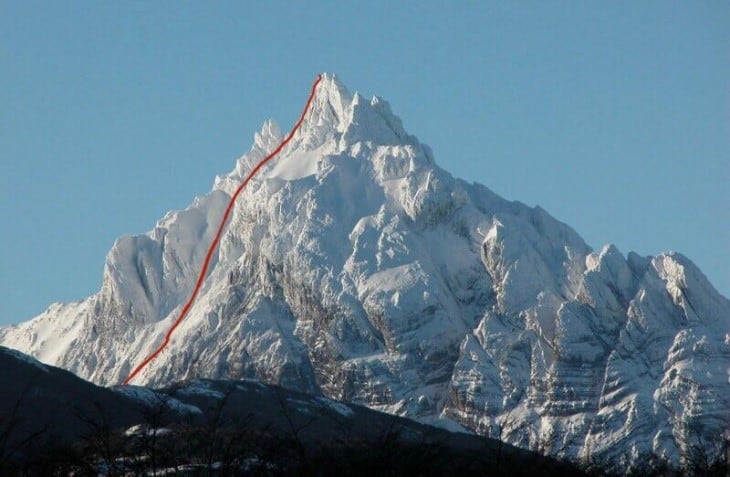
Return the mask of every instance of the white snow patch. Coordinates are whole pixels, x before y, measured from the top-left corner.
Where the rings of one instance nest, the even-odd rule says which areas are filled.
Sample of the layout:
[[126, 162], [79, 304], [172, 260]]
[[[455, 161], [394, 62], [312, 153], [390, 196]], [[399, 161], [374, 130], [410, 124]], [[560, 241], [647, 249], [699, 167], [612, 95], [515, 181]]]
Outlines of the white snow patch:
[[163, 405], [170, 409], [183, 413], [192, 414], [203, 414], [201, 410], [196, 406], [184, 403], [176, 399], [164, 394], [160, 394], [145, 387], [130, 385], [112, 387], [112, 390], [153, 406]]
[[355, 414], [353, 410], [350, 407], [343, 403], [326, 398], [322, 397], [317, 397], [316, 401], [324, 406], [333, 410], [343, 416], [348, 417], [353, 417]]

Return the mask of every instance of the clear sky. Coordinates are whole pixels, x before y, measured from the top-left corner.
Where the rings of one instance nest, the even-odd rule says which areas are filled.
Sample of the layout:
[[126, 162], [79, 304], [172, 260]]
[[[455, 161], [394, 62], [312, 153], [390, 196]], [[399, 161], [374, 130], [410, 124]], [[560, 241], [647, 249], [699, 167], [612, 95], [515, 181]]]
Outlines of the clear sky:
[[105, 256], [118, 235], [147, 232], [166, 211], [183, 207], [210, 189], [215, 175], [230, 170], [264, 120], [272, 116], [286, 131], [296, 118], [318, 71], [336, 72], [351, 90], [388, 99], [408, 130], [433, 148], [438, 163], [457, 176], [481, 182], [505, 197], [541, 207], [576, 229], [594, 249], [612, 241], [625, 253], [651, 254], [676, 249], [694, 260], [723, 294], [730, 295], [730, 5], [726, 2], [359, 2], [166, 2], [46, 2], [7, 0], [0, 2], [0, 324], [18, 322], [41, 312], [53, 301], [79, 300], [99, 290]]

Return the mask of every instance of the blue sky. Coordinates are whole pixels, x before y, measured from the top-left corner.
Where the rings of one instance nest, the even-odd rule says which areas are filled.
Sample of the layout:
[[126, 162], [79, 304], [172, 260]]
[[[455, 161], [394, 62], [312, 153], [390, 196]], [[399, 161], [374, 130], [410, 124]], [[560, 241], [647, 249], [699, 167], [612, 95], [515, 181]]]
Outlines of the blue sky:
[[350, 89], [385, 97], [410, 131], [432, 147], [438, 163], [457, 176], [481, 182], [503, 196], [541, 207], [576, 229], [593, 248], [612, 241], [623, 252], [650, 254], [676, 249], [693, 259], [722, 293], [730, 295], [730, 32], [730, 5], [723, 2], [513, 2], [427, 3], [363, 2], [360, 6], [333, 2], [41, 2], [15, 0], [0, 3], [0, 213], [1, 217], [0, 324], [18, 322], [41, 312], [53, 301], [79, 300], [99, 289], [105, 255], [118, 235], [147, 232], [167, 210], [185, 207], [196, 196], [209, 190], [215, 175], [230, 170], [264, 120], [272, 116], [287, 130], [296, 118], [317, 72], [336, 72]]

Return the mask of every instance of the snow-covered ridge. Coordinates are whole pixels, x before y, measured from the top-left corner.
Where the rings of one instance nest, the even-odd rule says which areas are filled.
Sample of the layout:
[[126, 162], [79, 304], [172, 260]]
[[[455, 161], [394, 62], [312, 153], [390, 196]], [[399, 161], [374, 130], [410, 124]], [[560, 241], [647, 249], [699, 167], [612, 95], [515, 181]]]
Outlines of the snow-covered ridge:
[[[457, 179], [436, 165], [430, 149], [408, 133], [385, 101], [350, 93], [334, 76], [325, 74], [310, 113], [291, 142], [241, 194], [196, 304], [171, 340], [169, 348], [138, 377], [140, 383], [158, 385], [189, 378], [254, 378], [456, 428], [465, 428], [525, 446], [576, 457], [598, 455], [631, 461], [651, 452], [677, 460], [693, 445], [698, 425], [708, 440], [730, 427], [730, 305], [687, 258], [677, 253], [653, 257], [625, 256], [612, 245], [593, 252], [574, 230], [540, 209], [505, 200], [483, 186]], [[108, 256], [100, 292], [79, 303], [54, 306], [32, 321], [0, 330], [0, 342], [102, 384], [118, 384], [136, 364], [157, 346], [187, 298], [229, 197], [252, 166], [284, 138], [277, 124], [268, 120], [230, 173], [218, 176], [210, 193], [194, 200], [189, 208], [167, 214], [148, 234], [118, 239]]]

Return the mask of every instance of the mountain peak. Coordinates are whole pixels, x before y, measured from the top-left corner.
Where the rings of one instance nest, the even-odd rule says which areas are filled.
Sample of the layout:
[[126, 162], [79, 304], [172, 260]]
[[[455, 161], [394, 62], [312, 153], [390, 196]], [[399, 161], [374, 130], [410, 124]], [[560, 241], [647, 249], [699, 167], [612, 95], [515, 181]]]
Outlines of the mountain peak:
[[268, 119], [263, 124], [261, 130], [254, 135], [254, 143], [251, 149], [258, 149], [264, 154], [268, 154], [268, 152], [274, 149], [283, 139], [284, 135], [279, 126], [273, 119]]
[[331, 100], [344, 103], [348, 103], [352, 101], [353, 95], [336, 74], [326, 73], [322, 73], [320, 83], [317, 88], [316, 96], [315, 100], [325, 97]]
[[311, 109], [308, 113], [302, 128], [302, 131], [320, 128], [332, 129], [341, 133], [346, 126], [348, 115], [348, 111], [353, 101], [353, 96], [347, 88], [339, 79], [335, 74], [323, 73], [316, 90]]
[[[293, 179], [313, 174], [320, 169], [320, 162], [325, 156], [343, 153], [360, 142], [366, 144], [368, 150], [378, 146], [415, 146], [428, 161], [432, 162], [430, 150], [406, 132], [400, 119], [392, 111], [388, 102], [377, 96], [368, 99], [358, 92], [351, 93], [335, 74], [323, 73], [310, 108], [302, 124], [291, 141], [276, 160], [266, 170], [266, 176]], [[238, 160], [236, 167], [231, 173], [216, 178], [214, 188], [232, 192], [251, 169], [283, 140], [285, 135], [273, 120], [267, 120], [256, 134], [250, 150]]]
[[417, 140], [405, 132], [401, 120], [392, 112], [388, 103], [377, 96], [368, 99], [358, 92], [351, 93], [335, 74], [323, 73], [321, 81], [317, 89], [311, 110], [297, 136], [310, 148], [317, 148], [329, 139], [333, 139], [340, 150], [357, 142], [368, 142], [385, 145], [406, 144], [417, 144]]
[[[701, 439], [713, 439], [730, 426], [730, 403], [717, 397], [727, 395], [729, 301], [718, 294], [690, 261], [678, 254], [643, 257], [622, 254], [611, 245], [593, 253], [577, 233], [539, 208], [505, 200], [483, 186], [458, 180], [435, 164], [427, 148], [407, 134], [385, 100], [350, 92], [334, 75], [324, 74], [300, 129], [238, 198], [228, 223], [220, 228], [230, 197], [261, 159], [273, 151], [284, 137], [276, 124], [267, 120], [234, 171], [218, 178], [213, 192], [195, 200], [187, 209], [168, 214], [150, 233], [119, 239], [108, 256], [101, 291], [83, 301], [54, 307], [30, 322], [0, 330], [0, 342], [104, 384], [118, 382], [158, 346], [165, 330], [179, 322], [167, 348], [136, 380], [163, 385], [186, 377], [253, 378], [363, 404], [431, 422], [445, 422], [484, 434], [497, 433], [512, 442], [573, 458], [594, 457], [628, 463], [639, 461], [643, 455], [665, 455], [678, 462], [684, 447], [696, 424], [704, 430]], [[210, 259], [210, 269], [184, 321], [178, 321], [203, 263]], [[213, 240], [219, 240], [217, 253], [206, 255]]]

